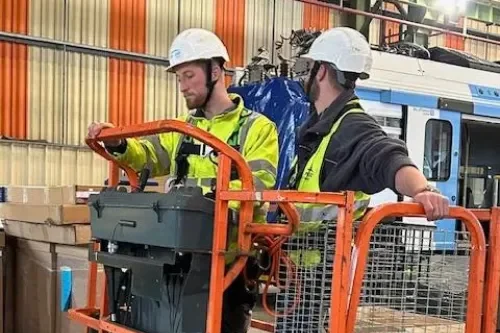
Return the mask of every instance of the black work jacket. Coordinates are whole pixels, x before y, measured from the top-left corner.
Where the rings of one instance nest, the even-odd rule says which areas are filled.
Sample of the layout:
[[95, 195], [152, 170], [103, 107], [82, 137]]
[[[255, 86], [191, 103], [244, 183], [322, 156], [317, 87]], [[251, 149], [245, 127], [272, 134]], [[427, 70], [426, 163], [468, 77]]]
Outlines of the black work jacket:
[[[398, 193], [395, 187], [395, 176], [398, 170], [405, 166], [415, 166], [409, 157], [407, 147], [403, 141], [389, 137], [373, 117], [365, 113], [356, 113], [345, 116], [337, 131], [331, 138], [327, 148], [320, 176], [320, 190], [326, 192], [334, 192], [347, 190], [356, 191], [361, 191], [368, 194], [373, 194], [389, 188]], [[323, 137], [329, 133], [336, 120], [348, 110], [346, 103], [354, 99], [359, 100], [352, 90], [343, 93], [325, 110], [319, 115], [314, 111], [299, 130], [297, 146], [298, 166], [298, 177], [300, 177], [307, 162], [317, 149]]]

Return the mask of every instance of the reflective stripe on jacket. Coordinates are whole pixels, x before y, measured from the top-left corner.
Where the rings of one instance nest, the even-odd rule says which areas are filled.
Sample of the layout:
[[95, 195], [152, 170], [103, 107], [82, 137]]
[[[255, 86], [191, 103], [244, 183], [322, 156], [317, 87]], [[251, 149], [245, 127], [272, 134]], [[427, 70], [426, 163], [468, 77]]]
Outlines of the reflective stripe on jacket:
[[[194, 113], [178, 118], [179, 120], [188, 121], [197, 127], [206, 131], [228, 144], [240, 147], [240, 152], [250, 166], [253, 175], [254, 185], [257, 190], [273, 189], [276, 181], [279, 151], [276, 125], [263, 115], [246, 109], [241, 97], [235, 94], [230, 94], [230, 98], [236, 103], [235, 107], [209, 120], [204, 117]], [[174, 178], [177, 174], [177, 167], [176, 158], [185, 136], [179, 133], [170, 132], [137, 139], [128, 139], [125, 153], [116, 155], [116, 158], [131, 166], [134, 170], [140, 171], [148, 164], [152, 172], [151, 177], [155, 177], [169, 175]], [[204, 194], [210, 192], [217, 176], [217, 158], [210, 153], [211, 149], [196, 140], [192, 140], [194, 144], [201, 145], [199, 155], [190, 154], [187, 158], [189, 168], [185, 185], [190, 186], [197, 185], [201, 187]], [[255, 222], [265, 223], [269, 204], [255, 205], [254, 216]], [[230, 189], [241, 189], [241, 180], [231, 180]], [[235, 210], [239, 209], [240, 203], [231, 201], [228, 206]], [[235, 249], [235, 243], [230, 244], [230, 249]], [[236, 231], [232, 236], [236, 238]]]
[[[359, 108], [353, 108], [342, 115], [333, 125], [329, 133], [324, 136], [317, 149], [307, 162], [302, 176], [298, 181], [297, 190], [307, 192], [320, 192], [320, 175], [324, 160], [327, 147], [332, 137], [339, 127], [342, 121], [348, 114], [365, 112]], [[324, 221], [332, 221], [337, 219], [338, 207], [334, 205], [315, 204], [307, 203], [297, 203], [296, 207], [299, 212], [301, 220], [297, 236], [301, 237], [307, 234], [320, 232], [327, 228], [322, 228]], [[301, 266], [309, 267], [318, 265], [321, 261], [321, 250], [309, 248], [306, 250], [290, 251], [290, 256], [295, 263]], [[366, 211], [370, 200], [370, 196], [362, 192], [355, 192], [355, 208], [354, 219], [360, 219]], [[293, 177], [297, 177], [297, 157], [293, 163], [294, 173]], [[352, 103], [357, 103], [357, 100], [347, 103], [347, 107]], [[313, 237], [320, 237], [318, 234]]]

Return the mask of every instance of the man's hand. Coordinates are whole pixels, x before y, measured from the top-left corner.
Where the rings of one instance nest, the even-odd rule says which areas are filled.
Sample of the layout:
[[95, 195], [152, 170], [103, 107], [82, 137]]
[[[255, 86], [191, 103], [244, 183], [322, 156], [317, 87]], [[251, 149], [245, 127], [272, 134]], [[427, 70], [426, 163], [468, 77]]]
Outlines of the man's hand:
[[448, 198], [438, 193], [429, 191], [424, 191], [417, 194], [413, 197], [414, 202], [422, 204], [424, 208], [426, 216], [428, 221], [433, 221], [438, 220], [443, 218], [449, 214], [449, 202]]
[[429, 185], [424, 175], [416, 167], [410, 166], [405, 166], [396, 173], [395, 185], [397, 190], [402, 194], [413, 198], [413, 201], [422, 204], [424, 208], [427, 220], [432, 221], [441, 219], [449, 214], [449, 199], [433, 190]]
[[[111, 128], [115, 127], [113, 124], [109, 123], [100, 123], [94, 122], [89, 125], [87, 137], [91, 139], [95, 139], [101, 132], [103, 129], [107, 128]], [[103, 141], [104, 144], [109, 147], [116, 147], [120, 145], [122, 141], [120, 140], [106, 140], [108, 141]]]

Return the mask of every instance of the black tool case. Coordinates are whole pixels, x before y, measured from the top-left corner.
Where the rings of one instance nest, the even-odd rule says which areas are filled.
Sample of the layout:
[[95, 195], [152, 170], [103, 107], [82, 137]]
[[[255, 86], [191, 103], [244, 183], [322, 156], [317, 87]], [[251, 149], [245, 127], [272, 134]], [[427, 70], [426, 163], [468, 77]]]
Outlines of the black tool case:
[[148, 333], [200, 333], [206, 331], [206, 318], [209, 289], [214, 212], [214, 201], [202, 195], [201, 188], [179, 188], [167, 193], [130, 193], [113, 190], [107, 190], [90, 197], [91, 221], [92, 236], [101, 243], [100, 251], [90, 251], [90, 260], [96, 261], [104, 265], [108, 287], [109, 304], [112, 321]]

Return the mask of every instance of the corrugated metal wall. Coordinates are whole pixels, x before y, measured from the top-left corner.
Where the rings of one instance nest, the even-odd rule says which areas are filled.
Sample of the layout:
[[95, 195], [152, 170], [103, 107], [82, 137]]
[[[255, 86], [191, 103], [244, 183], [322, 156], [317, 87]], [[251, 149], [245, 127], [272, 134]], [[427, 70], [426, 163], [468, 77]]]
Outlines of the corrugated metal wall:
[[[108, 90], [109, 121], [118, 126], [135, 124], [143, 122], [144, 114], [144, 94], [145, 72], [145, 64], [127, 60], [109, 59], [109, 83]], [[145, 53], [146, 49], [146, 0], [110, 0], [110, 4], [109, 43], [111, 48], [139, 53]]]
[[[500, 61], [500, 46], [498, 45], [488, 44], [484, 42], [469, 40], [465, 40], [465, 50], [482, 58], [487, 59], [491, 61]], [[495, 34], [500, 34], [500, 26], [492, 25], [488, 26], [486, 23], [474, 20], [468, 20], [468, 26], [472, 29]]]
[[107, 169], [105, 161], [96, 154], [86, 148], [51, 144], [32, 143], [24, 141], [6, 141], [0, 140], [0, 185], [70, 185], [77, 184], [102, 185], [106, 175]]
[[[0, 42], [0, 82], [3, 82], [0, 86], [0, 135], [22, 139], [26, 138], [27, 128], [26, 122], [27, 112], [27, 47], [22, 45], [16, 45], [9, 43]], [[25, 34], [28, 30], [28, 0], [0, 0], [0, 30], [13, 33], [20, 33]]]
[[[168, 49], [170, 44], [178, 32], [179, 24], [181, 19], [178, 14], [180, 7], [179, 0], [148, 0], [147, 7], [146, 52], [151, 55], [166, 57], [168, 54]], [[167, 74], [164, 67], [157, 65], [146, 65], [145, 105], [144, 106], [145, 113], [144, 120], [149, 121], [176, 117], [177, 113], [177, 97], [178, 91], [175, 77]], [[191, 2], [200, 2], [187, 0], [183, 2], [185, 4]]]
[[[21, 139], [48, 141], [49, 145], [0, 141], [0, 183], [31, 184], [58, 184], [85, 183], [91, 185], [100, 185], [105, 177], [105, 163], [84, 147], [84, 138], [89, 124], [93, 121], [109, 121], [121, 125], [175, 117], [186, 111], [184, 100], [178, 90], [175, 77], [166, 73], [163, 66], [35, 47], [0, 43], [0, 135]], [[0, 30], [53, 39], [141, 53], [167, 58], [169, 45], [178, 32], [191, 27], [202, 27], [212, 30], [224, 40], [232, 57], [229, 66], [245, 66], [261, 45], [273, 51], [273, 63], [277, 62], [276, 43], [289, 36], [292, 30], [307, 28], [326, 29], [340, 24], [340, 13], [328, 8], [292, 0], [0, 0]], [[500, 48], [466, 40], [462, 48], [492, 60], [500, 58]], [[469, 26], [479, 30], [500, 33], [500, 28], [469, 20]], [[371, 26], [371, 42], [378, 43], [379, 24], [375, 19]], [[286, 41], [280, 53], [287, 59], [292, 55], [290, 47]], [[434, 42], [448, 45], [455, 41], [437, 36]]]

